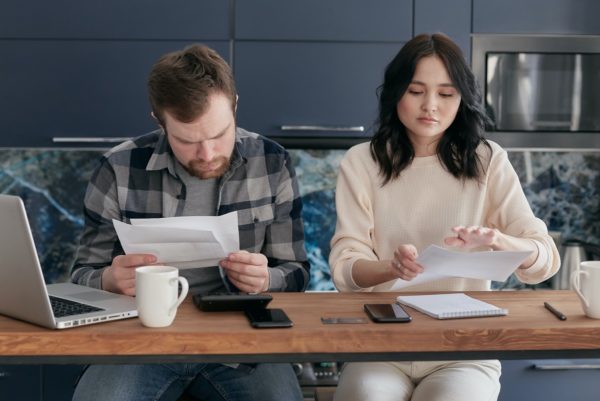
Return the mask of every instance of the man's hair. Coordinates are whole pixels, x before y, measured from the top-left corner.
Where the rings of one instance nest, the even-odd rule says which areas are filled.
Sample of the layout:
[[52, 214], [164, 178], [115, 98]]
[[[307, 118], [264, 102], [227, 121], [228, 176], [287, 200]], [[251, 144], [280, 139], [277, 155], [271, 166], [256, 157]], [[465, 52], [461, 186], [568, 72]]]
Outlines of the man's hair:
[[164, 112], [166, 111], [179, 121], [184, 122], [190, 122], [205, 113], [208, 102], [208, 97], [214, 93], [222, 93], [230, 99], [232, 110], [235, 110], [236, 100], [236, 90], [231, 68], [215, 51], [203, 45], [195, 44], [178, 51], [169, 53], [161, 57], [152, 68], [148, 80], [149, 98], [153, 113], [164, 127]]
[[461, 102], [455, 119], [446, 131], [437, 146], [438, 157], [447, 170], [455, 177], [461, 179], [479, 179], [483, 173], [483, 167], [476, 148], [482, 143], [491, 148], [483, 136], [484, 127], [489, 120], [482, 106], [481, 95], [474, 76], [459, 47], [448, 37], [440, 33], [430, 35], [426, 34], [418, 35], [405, 44], [386, 68], [383, 83], [378, 89], [379, 95], [379, 114], [376, 131], [370, 143], [371, 155], [379, 165], [384, 185], [391, 180], [397, 178], [404, 169], [408, 167], [414, 157], [414, 149], [404, 126], [398, 117], [397, 106], [413, 78], [418, 63], [423, 57], [437, 56], [445, 66], [450, 78], [461, 96]]

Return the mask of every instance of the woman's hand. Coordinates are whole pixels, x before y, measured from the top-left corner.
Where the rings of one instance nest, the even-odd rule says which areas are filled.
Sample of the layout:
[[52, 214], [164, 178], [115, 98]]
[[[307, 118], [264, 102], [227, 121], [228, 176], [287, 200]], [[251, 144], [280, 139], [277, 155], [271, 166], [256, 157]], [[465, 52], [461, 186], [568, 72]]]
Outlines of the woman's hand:
[[390, 269], [393, 275], [406, 281], [409, 281], [413, 279], [424, 270], [422, 266], [415, 262], [418, 255], [417, 249], [414, 245], [406, 244], [401, 245], [395, 250], [393, 259], [390, 262]]
[[444, 243], [449, 246], [467, 249], [470, 249], [484, 246], [494, 248], [497, 242], [499, 234], [498, 230], [484, 227], [476, 226], [464, 227], [466, 226], [456, 226], [451, 229], [457, 236], [448, 237], [444, 239]]

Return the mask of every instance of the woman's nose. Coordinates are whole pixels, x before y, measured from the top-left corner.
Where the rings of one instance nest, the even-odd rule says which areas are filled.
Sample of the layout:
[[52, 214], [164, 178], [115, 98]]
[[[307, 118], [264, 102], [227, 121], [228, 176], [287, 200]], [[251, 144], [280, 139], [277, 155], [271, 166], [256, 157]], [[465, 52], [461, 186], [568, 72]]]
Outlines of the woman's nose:
[[433, 95], [426, 95], [423, 102], [422, 107], [423, 110], [429, 112], [433, 112], [437, 111], [437, 100], [435, 96]]

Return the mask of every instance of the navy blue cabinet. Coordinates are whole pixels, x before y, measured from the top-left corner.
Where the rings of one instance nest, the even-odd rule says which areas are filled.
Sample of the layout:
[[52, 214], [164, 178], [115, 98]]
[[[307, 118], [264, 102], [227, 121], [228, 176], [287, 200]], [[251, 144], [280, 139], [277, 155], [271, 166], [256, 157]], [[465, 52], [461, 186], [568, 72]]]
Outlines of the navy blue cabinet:
[[524, 400], [531, 401], [583, 401], [598, 400], [600, 393], [600, 359], [572, 359], [570, 360], [518, 360], [502, 361], [501, 391], [498, 401], [507, 401]]
[[189, 40], [199, 38], [207, 40], [227, 40], [229, 36], [229, 2], [225, 0], [203, 0], [199, 1], [179, 0], [164, 1], [160, 0], [107, 0], [96, 2], [69, 0], [55, 0], [51, 1], [35, 0], [3, 0], [0, 16], [0, 38], [57, 39], [96, 39]]
[[600, 3], [596, 0], [506, 0], [473, 0], [473, 33], [503, 33], [548, 34], [600, 34], [600, 24], [598, 19], [600, 15]]
[[257, 0], [245, 1], [235, 1], [235, 39], [248, 40], [295, 40], [360, 41], [404, 41], [412, 37], [412, 0], [376, 0], [372, 1], [356, 0], [277, 0]]
[[[2, 92], [0, 99], [0, 115], [3, 122], [3, 134], [0, 138], [0, 147], [57, 146], [69, 145], [90, 146], [85, 143], [55, 141], [61, 139], [100, 137], [129, 137], [139, 135], [155, 128], [156, 124], [151, 117], [146, 84], [149, 71], [156, 60], [164, 53], [180, 49], [192, 42], [180, 41], [137, 41], [121, 40], [117, 41], [59, 40], [0, 40], [0, 85]], [[205, 42], [228, 59], [228, 42]]]
[[238, 122], [243, 127], [275, 138], [286, 146], [333, 147], [344, 147], [368, 138], [377, 115], [377, 88], [382, 82], [384, 68], [404, 43], [413, 36], [413, 0], [378, 0], [370, 3], [360, 0], [302, 1], [278, 0], [235, 1], [234, 69], [239, 93]]
[[300, 42], [238, 42], [235, 46], [236, 61], [235, 68], [239, 96], [238, 119], [240, 125], [265, 135], [278, 137], [297, 136], [306, 138], [326, 135], [330, 137], [366, 136], [377, 115], [377, 101], [376, 90], [382, 81], [384, 68], [400, 48], [400, 43], [322, 43]]
[[415, 6], [414, 31], [415, 35], [422, 33], [426, 33], [443, 32], [454, 40], [461, 48], [467, 60], [470, 59], [471, 8], [471, 0], [455, 0], [451, 1], [437, 0], [420, 0], [415, 2]]
[[42, 401], [42, 391], [41, 366], [21, 365], [0, 365], [0, 401], [17, 400]]
[[45, 365], [42, 367], [43, 387], [42, 396], [44, 401], [71, 401], [77, 382], [85, 367], [85, 365]]
[[[0, 18], [0, 112], [4, 133], [0, 138], [0, 147], [99, 146], [110, 147], [124, 138], [142, 134], [157, 127], [151, 117], [146, 85], [148, 73], [154, 63], [162, 54], [179, 49], [194, 42], [202, 42], [214, 48], [226, 59], [230, 60], [231, 9], [229, 1], [219, 0], [188, 1], [184, 0], [169, 1], [147, 0], [84, 2], [69, 0], [46, 1], [36, 0], [26, 2], [11, 0], [3, 2]], [[91, 138], [101, 138], [107, 141], [86, 142]]]

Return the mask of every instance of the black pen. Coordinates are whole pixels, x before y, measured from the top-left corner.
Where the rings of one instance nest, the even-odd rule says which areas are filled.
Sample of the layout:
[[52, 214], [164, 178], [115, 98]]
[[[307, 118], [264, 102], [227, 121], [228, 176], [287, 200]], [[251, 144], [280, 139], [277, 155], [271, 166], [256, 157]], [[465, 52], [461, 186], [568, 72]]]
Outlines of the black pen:
[[567, 317], [561, 312], [555, 308], [547, 302], [544, 302], [544, 307], [550, 311], [553, 314], [560, 320], [567, 320]]

